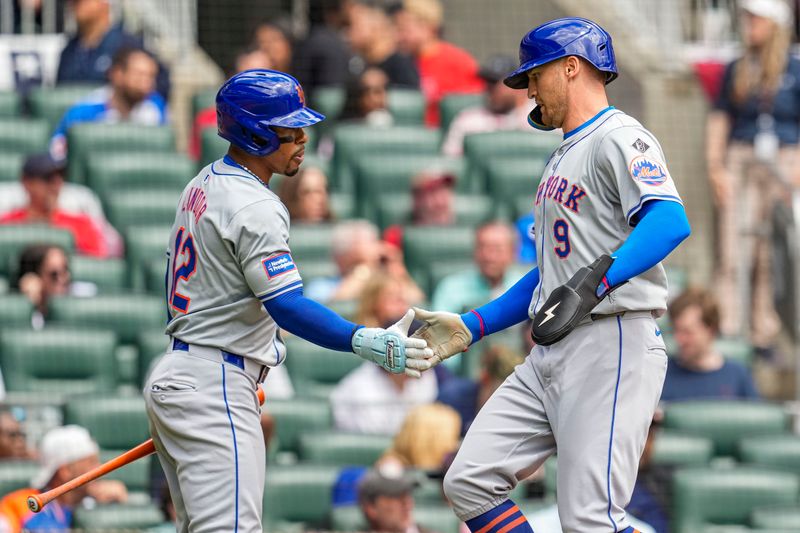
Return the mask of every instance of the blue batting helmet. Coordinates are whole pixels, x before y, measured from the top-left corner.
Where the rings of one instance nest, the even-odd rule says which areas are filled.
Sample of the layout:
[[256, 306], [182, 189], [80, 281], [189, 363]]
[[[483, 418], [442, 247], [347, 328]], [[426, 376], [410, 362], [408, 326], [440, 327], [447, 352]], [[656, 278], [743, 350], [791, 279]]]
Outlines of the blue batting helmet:
[[267, 155], [277, 150], [281, 141], [271, 127], [300, 128], [309, 126], [324, 120], [325, 116], [306, 107], [304, 91], [298, 81], [290, 75], [277, 71], [262, 69], [252, 69], [235, 75], [222, 85], [216, 96], [218, 135], [250, 154], [261, 156]]
[[523, 89], [528, 87], [527, 71], [555, 60], [569, 56], [577, 56], [586, 60], [599, 70], [606, 73], [606, 84], [617, 78], [617, 68], [613, 50], [611, 36], [602, 28], [590, 20], [574, 17], [553, 20], [541, 25], [528, 32], [521, 41], [519, 52], [520, 66], [505, 77], [504, 84], [515, 89]]

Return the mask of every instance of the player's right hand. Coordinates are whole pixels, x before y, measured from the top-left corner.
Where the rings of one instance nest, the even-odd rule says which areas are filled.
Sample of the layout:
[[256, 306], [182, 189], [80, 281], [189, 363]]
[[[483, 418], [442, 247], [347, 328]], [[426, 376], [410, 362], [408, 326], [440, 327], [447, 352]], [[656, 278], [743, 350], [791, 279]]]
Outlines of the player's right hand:
[[417, 308], [413, 308], [416, 318], [426, 323], [412, 335], [412, 338], [424, 339], [433, 351], [433, 356], [426, 361], [431, 365], [427, 368], [432, 368], [451, 356], [464, 351], [469, 347], [472, 341], [472, 334], [458, 314], [447, 312], [432, 312]]
[[392, 373], [404, 373], [411, 377], [420, 377], [420, 371], [430, 367], [427, 362], [433, 355], [425, 340], [417, 338], [411, 338], [407, 336], [408, 330], [414, 318], [414, 312], [410, 309], [402, 319], [388, 329], [378, 328], [361, 328], [356, 331], [351, 342], [354, 353], [367, 360], [375, 363]]

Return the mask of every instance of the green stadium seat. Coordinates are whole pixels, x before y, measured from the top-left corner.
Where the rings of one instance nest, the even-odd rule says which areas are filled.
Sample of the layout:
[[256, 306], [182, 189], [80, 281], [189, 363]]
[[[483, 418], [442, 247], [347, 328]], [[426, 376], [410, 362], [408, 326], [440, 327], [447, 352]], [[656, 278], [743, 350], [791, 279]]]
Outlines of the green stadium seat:
[[144, 287], [148, 293], [163, 298], [165, 295], [165, 281], [166, 259], [161, 258], [148, 261], [143, 270], [144, 278]]
[[55, 244], [60, 246], [70, 253], [74, 250], [74, 241], [72, 233], [68, 230], [37, 224], [14, 224], [0, 226], [0, 274], [9, 274], [12, 267], [16, 269], [16, 263], [19, 253], [28, 246], [34, 244]]
[[91, 508], [79, 507], [75, 510], [74, 525], [87, 533], [93, 533], [119, 531], [137, 531], [156, 526], [164, 522], [165, 518], [158, 506], [152, 503], [146, 504], [114, 504], [102, 505]]
[[687, 288], [688, 284], [688, 273], [686, 269], [668, 264], [665, 267], [665, 272], [667, 277], [669, 292], [669, 298], [670, 300], [677, 296]]
[[4, 460], [0, 462], [0, 497], [17, 490], [30, 487], [32, 478], [38, 471], [40, 467], [36, 461], [14, 460]]
[[48, 121], [48, 131], [53, 131], [68, 109], [80, 100], [84, 98], [99, 87], [98, 85], [86, 84], [71, 84], [67, 85], [60, 85], [54, 88], [34, 88], [28, 96], [32, 116]]
[[321, 87], [315, 89], [311, 98], [311, 107], [317, 111], [325, 115], [327, 120], [335, 121], [341, 112], [345, 102], [345, 92], [343, 88], [339, 87]]
[[331, 261], [332, 237], [335, 226], [332, 224], [292, 224], [290, 228], [290, 244], [293, 258], [297, 261], [298, 265], [302, 265], [304, 261], [317, 260]]
[[[167, 225], [152, 225], [130, 226], [124, 232], [126, 248], [126, 256], [129, 262], [132, 284], [133, 288], [142, 289], [145, 285], [144, 273], [151, 263], [159, 260], [166, 269], [166, 255], [171, 228], [171, 224]], [[162, 281], [164, 270], [162, 270]]]
[[467, 261], [472, 259], [474, 244], [474, 229], [469, 227], [453, 226], [411, 226], [404, 229], [403, 244], [405, 261], [410, 273], [418, 283], [426, 284], [430, 266], [434, 261], [455, 260]]
[[428, 269], [428, 287], [431, 289], [426, 293], [431, 295], [441, 280], [450, 275], [453, 274], [476, 268], [474, 262], [470, 257], [469, 259], [461, 258], [462, 259], [440, 260], [436, 260], [430, 263]]
[[[71, 127], [67, 134], [69, 155], [69, 167], [68, 172], [70, 181], [78, 183], [86, 183], [89, 157], [95, 154], [158, 152], [175, 152], [175, 133], [169, 126], [144, 126], [128, 123], [111, 124], [97, 123], [80, 123]], [[189, 175], [186, 180], [193, 177]]]
[[26, 155], [47, 151], [51, 132], [48, 123], [42, 119], [20, 118], [0, 118], [0, 151], [7, 153], [16, 153]]
[[451, 94], [444, 96], [440, 102], [440, 106], [441, 128], [443, 132], [447, 132], [454, 118], [463, 110], [472, 107], [481, 106], [485, 100], [485, 96], [481, 93], [471, 93], [469, 94]]
[[[454, 225], [476, 227], [485, 222], [496, 219], [498, 215], [494, 201], [485, 195], [477, 194], [460, 194], [456, 193], [453, 202], [453, 208], [455, 216]], [[410, 222], [412, 214], [412, 207], [413, 201], [411, 195], [398, 193], [389, 193], [380, 196], [377, 203], [377, 212], [374, 220], [378, 226], [384, 229], [394, 224], [406, 224]]]
[[331, 180], [331, 188], [338, 192], [350, 192], [354, 191], [355, 165], [365, 154], [414, 157], [438, 155], [441, 138], [441, 132], [420, 126], [399, 126], [387, 128], [378, 128], [355, 125], [339, 126], [334, 133], [334, 153]]
[[299, 439], [299, 459], [305, 463], [345, 466], [349, 465], [370, 466], [376, 462], [392, 444], [392, 438], [388, 436], [358, 434], [333, 431], [325, 432], [301, 432]]
[[31, 301], [25, 296], [21, 294], [5, 294], [0, 297], [0, 323], [4, 327], [30, 327], [33, 308]]
[[737, 443], [741, 438], [752, 435], [775, 435], [788, 432], [788, 417], [782, 407], [764, 402], [748, 401], [686, 401], [673, 403], [666, 406], [664, 420], [665, 428], [689, 434], [707, 437], [714, 441], [715, 455], [732, 456], [735, 452]]
[[[266, 525], [284, 522], [298, 522], [313, 528], [326, 528], [332, 506], [331, 502], [332, 490], [340, 470], [339, 466], [311, 465], [300, 464], [286, 467], [271, 466], [267, 475], [263, 500], [263, 521]], [[267, 530], [277, 530], [268, 526]]]
[[800, 479], [794, 474], [749, 468], [714, 469], [706, 468], [687, 468], [676, 472], [672, 483], [673, 506], [671, 530], [675, 533], [693, 533], [704, 530], [707, 524], [730, 525], [747, 525], [752, 510], [763, 505], [782, 505], [796, 504], [800, 490]]
[[106, 201], [108, 218], [114, 227], [123, 232], [129, 227], [144, 224], [149, 224], [165, 226], [171, 226], [175, 220], [176, 212], [181, 195], [181, 189], [163, 190], [144, 190], [109, 192]]
[[95, 392], [108, 392], [115, 389], [118, 381], [117, 363], [113, 356], [117, 338], [112, 332], [80, 329], [65, 329], [49, 327], [34, 333], [28, 330], [4, 329], [0, 335], [0, 356], [5, 384], [9, 392], [36, 392], [52, 394], [73, 394]]
[[76, 326], [86, 326], [110, 329], [116, 332], [121, 343], [134, 344], [141, 330], [163, 326], [165, 319], [165, 306], [162, 298], [141, 294], [129, 293], [114, 295], [99, 295], [92, 298], [60, 297], [52, 299], [50, 311], [53, 323]]
[[387, 93], [387, 105], [396, 125], [423, 125], [425, 108], [425, 98], [421, 91], [413, 89], [408, 89], [390, 88]]
[[[126, 465], [104, 476], [103, 478], [121, 481], [127, 488], [129, 492], [133, 492], [148, 493], [151, 485], [152, 466], [151, 461], [156, 460], [155, 456], [147, 456]], [[101, 462], [105, 462], [114, 458], [127, 451], [127, 449], [107, 450], [105, 449], [100, 451], [100, 458]]]
[[129, 280], [126, 260], [116, 258], [102, 259], [86, 256], [73, 255], [70, 260], [70, 270], [73, 281], [81, 281], [93, 283], [97, 286], [99, 292], [119, 292], [127, 289]]
[[[414, 508], [414, 521], [424, 528], [439, 533], [458, 533], [460, 528], [460, 522], [451, 508], [443, 502], [439, 504], [425, 503], [417, 503]], [[336, 506], [332, 511], [331, 518], [332, 522], [331, 526], [334, 531], [350, 532], [357, 531], [368, 531], [368, 526], [361, 510], [358, 505]]]
[[708, 465], [713, 455], [714, 448], [711, 439], [704, 437], [683, 434], [665, 430], [658, 433], [655, 439], [652, 459], [653, 463], [681, 466], [703, 466]]
[[0, 118], [18, 117], [20, 113], [21, 103], [19, 94], [15, 91], [4, 91], [0, 91]]
[[0, 151], [0, 182], [17, 182], [20, 180], [22, 168], [24, 163], [25, 157], [22, 153], [4, 152]]
[[274, 400], [267, 398], [263, 408], [267, 412], [274, 417], [276, 433], [281, 450], [297, 453], [299, 449], [300, 435], [304, 432], [332, 429], [332, 415], [328, 402], [323, 400], [296, 398], [288, 400]]
[[766, 435], [746, 437], [738, 442], [738, 457], [741, 462], [746, 463], [800, 473], [800, 436], [794, 435]]
[[167, 191], [180, 193], [196, 174], [196, 164], [185, 155], [166, 152], [113, 152], [90, 154], [87, 159], [87, 184], [105, 200], [114, 194], [135, 191], [149, 191], [155, 195]]
[[228, 141], [220, 137], [215, 128], [206, 128], [201, 133], [201, 149], [200, 166], [203, 167], [218, 159], [222, 158], [227, 152], [230, 145]]
[[199, 112], [208, 108], [216, 106], [216, 95], [218, 91], [218, 88], [207, 88], [194, 93], [191, 100], [191, 106], [192, 118], [196, 117]]
[[140, 396], [86, 395], [72, 398], [66, 403], [64, 419], [66, 424], [76, 424], [86, 428], [97, 442], [101, 449], [112, 450], [128, 450], [150, 438], [147, 416], [145, 410], [144, 399]]
[[767, 528], [784, 530], [789, 531], [800, 531], [800, 508], [796, 504], [791, 506], [770, 506], [760, 507], [753, 510], [750, 517], [750, 523], [753, 527], [767, 529]]
[[144, 381], [148, 372], [156, 359], [160, 358], [165, 352], [170, 338], [164, 332], [164, 327], [154, 329], [141, 332], [138, 337], [137, 344], [139, 351], [139, 360], [138, 358], [140, 384], [144, 386]]
[[528, 201], [528, 206], [533, 206], [539, 184], [547, 162], [547, 157], [523, 156], [516, 156], [512, 157], [504, 156], [491, 157], [486, 163], [486, 186], [489, 193], [496, 202], [504, 204], [513, 210], [517, 206], [521, 197]]
[[[467, 160], [469, 182], [480, 190], [484, 190], [487, 182], [487, 164], [490, 159], [501, 157], [527, 157], [547, 160], [561, 142], [561, 136], [541, 132], [509, 131], [497, 131], [485, 133], [477, 133], [466, 135], [464, 139], [464, 155]], [[531, 177], [534, 182], [538, 176], [532, 170]]]
[[286, 360], [287, 370], [292, 379], [296, 393], [302, 396], [308, 390], [306, 386], [316, 384], [334, 385], [349, 373], [361, 365], [363, 361], [359, 358], [318, 346], [296, 336], [292, 336], [285, 339], [287, 350], [287, 356]]
[[329, 193], [329, 205], [334, 219], [339, 220], [345, 220], [355, 217], [355, 203], [352, 195], [344, 193]]
[[751, 368], [754, 355], [754, 347], [745, 339], [737, 337], [720, 337], [715, 342], [716, 349], [727, 359], [736, 361]]

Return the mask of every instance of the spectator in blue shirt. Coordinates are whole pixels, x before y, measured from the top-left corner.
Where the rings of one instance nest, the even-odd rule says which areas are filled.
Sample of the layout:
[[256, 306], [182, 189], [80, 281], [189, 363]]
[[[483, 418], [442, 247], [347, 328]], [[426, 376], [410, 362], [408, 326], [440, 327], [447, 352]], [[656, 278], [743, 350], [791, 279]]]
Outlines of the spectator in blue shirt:
[[671, 401], [701, 399], [757, 399], [759, 396], [749, 371], [745, 366], [735, 361], [727, 360], [715, 347], [715, 340], [719, 333], [719, 310], [716, 300], [710, 292], [699, 288], [690, 288], [676, 298], [669, 306], [669, 314], [673, 329], [674, 338], [678, 347], [677, 357], [670, 358], [661, 398], [662, 401]]
[[153, 57], [143, 49], [124, 48], [117, 51], [108, 74], [109, 78], [109, 85], [91, 93], [87, 98], [71, 107], [58, 124], [51, 140], [50, 150], [52, 157], [58, 160], [65, 158], [67, 153], [66, 138], [69, 128], [79, 122], [103, 122], [107, 123], [128, 122], [144, 125], [164, 125], [167, 121], [166, 103], [154, 89], [157, 70], [157, 65]]

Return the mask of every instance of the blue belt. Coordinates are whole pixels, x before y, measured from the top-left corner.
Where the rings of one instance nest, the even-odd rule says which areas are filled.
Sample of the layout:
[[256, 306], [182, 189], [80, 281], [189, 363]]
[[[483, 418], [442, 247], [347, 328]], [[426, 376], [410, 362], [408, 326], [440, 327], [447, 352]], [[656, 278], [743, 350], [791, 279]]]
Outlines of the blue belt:
[[[236, 366], [245, 371], [244, 357], [222, 350], [220, 350], [223, 360], [228, 363]], [[189, 352], [189, 344], [182, 341], [176, 338], [173, 338], [173, 350]]]

